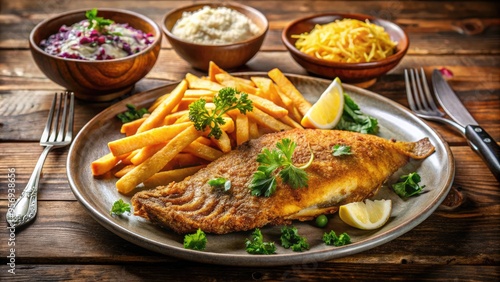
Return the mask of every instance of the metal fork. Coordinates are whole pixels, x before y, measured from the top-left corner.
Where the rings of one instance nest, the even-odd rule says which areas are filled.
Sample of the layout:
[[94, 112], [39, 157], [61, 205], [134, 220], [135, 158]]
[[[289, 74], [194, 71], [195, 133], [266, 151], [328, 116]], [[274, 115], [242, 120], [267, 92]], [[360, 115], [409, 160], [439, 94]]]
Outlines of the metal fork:
[[74, 100], [74, 94], [66, 92], [59, 95], [56, 93], [53, 99], [46, 125], [40, 140], [40, 145], [45, 147], [41, 154], [32, 174], [26, 186], [21, 195], [13, 205], [9, 207], [6, 216], [7, 220], [11, 227], [15, 227], [23, 225], [32, 220], [37, 215], [37, 195], [40, 177], [43, 165], [48, 154], [52, 149], [66, 146], [70, 144], [72, 140], [73, 132]]
[[460, 133], [465, 136], [465, 128], [450, 119], [444, 118], [445, 114], [437, 107], [431, 94], [428, 86], [424, 70], [420, 67], [420, 75], [417, 69], [405, 69], [405, 80], [407, 97], [410, 108], [416, 115], [424, 119], [441, 122], [451, 126]]

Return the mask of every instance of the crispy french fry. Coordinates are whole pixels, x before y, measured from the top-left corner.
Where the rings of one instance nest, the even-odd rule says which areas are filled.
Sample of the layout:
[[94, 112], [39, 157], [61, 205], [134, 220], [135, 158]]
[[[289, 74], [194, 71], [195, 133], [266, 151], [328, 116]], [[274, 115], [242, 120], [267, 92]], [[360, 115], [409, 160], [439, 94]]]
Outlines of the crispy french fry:
[[157, 98], [152, 105], [148, 108], [148, 112], [152, 112], [166, 99], [167, 99], [169, 95], [170, 97], [170, 93], [167, 93]]
[[294, 120], [295, 121], [299, 123], [301, 122], [303, 116], [302, 116], [297, 108], [298, 107], [293, 106], [289, 112], [288, 116]]
[[249, 120], [249, 138], [251, 139], [255, 139], [259, 137], [260, 137], [259, 129], [257, 123], [254, 121], [250, 119]]
[[248, 117], [254, 121], [261, 126], [269, 128], [276, 132], [284, 130], [288, 130], [292, 129], [292, 127], [284, 123], [269, 115], [262, 111], [257, 108], [254, 108], [252, 112], [247, 112]]
[[249, 140], [249, 125], [248, 118], [247, 116], [242, 114], [238, 114], [236, 118], [236, 144], [239, 145]]
[[184, 153], [182, 152], [178, 154], [170, 161], [163, 167], [161, 171], [165, 171], [175, 169], [194, 166], [200, 165], [207, 164], [207, 161], [203, 159], [193, 155], [189, 153]]
[[286, 95], [291, 99], [299, 110], [302, 115], [305, 115], [306, 113], [312, 105], [303, 96], [290, 81], [279, 69], [276, 68], [268, 72], [269, 77], [274, 81], [283, 92]]
[[205, 98], [206, 99], [208, 97], [213, 98], [213, 96], [217, 93], [215, 92], [210, 90], [204, 89], [187, 89], [184, 95], [185, 98], [197, 98], [197, 99], [201, 98]]
[[279, 120], [288, 125], [294, 128], [303, 128], [303, 126], [299, 123], [294, 120], [290, 117], [289, 116], [285, 116], [279, 119]]
[[216, 149], [202, 143], [195, 141], [188, 145], [183, 151], [194, 155], [206, 160], [211, 161], [212, 161], [220, 157], [223, 153], [220, 151]]
[[146, 131], [152, 128], [156, 127], [162, 123], [164, 119], [181, 100], [188, 85], [186, 80], [182, 80], [170, 94], [150, 115], [140, 126], [137, 131], [139, 133]]
[[212, 61], [209, 62], [208, 76], [210, 80], [210, 81], [214, 82], [218, 82], [217, 81], [215, 76], [218, 74], [222, 73], [226, 73], [227, 75], [227, 72], [222, 69]]
[[213, 91], [218, 92], [221, 88], [222, 90], [223, 86], [215, 82], [208, 80], [202, 79], [190, 73], [187, 73], [185, 77], [189, 85], [189, 88], [194, 89], [204, 89]]
[[161, 171], [156, 173], [152, 176], [143, 182], [145, 188], [155, 188], [155, 187], [168, 185], [169, 183], [174, 181], [177, 182], [181, 181], [188, 176], [192, 175], [207, 165], [198, 165], [200, 166], [189, 167], [166, 171]]
[[268, 78], [264, 77], [251, 77], [251, 79], [257, 86], [260, 90], [261, 97], [263, 97], [270, 101], [279, 106], [284, 107], [286, 106], [282, 100], [272, 80]]
[[120, 160], [120, 158], [113, 155], [113, 154], [109, 153], [105, 155], [96, 160], [91, 163], [91, 171], [94, 176], [101, 175], [105, 174], [106, 173], [112, 169]]
[[225, 132], [227, 131], [222, 131], [222, 133], [219, 139], [217, 139], [213, 137], [211, 137], [211, 141], [224, 153], [226, 153], [230, 152], [232, 148], [230, 136]]
[[135, 134], [140, 126], [146, 119], [148, 117], [142, 117], [142, 118], [135, 120], [122, 124], [120, 131], [120, 133], [124, 133], [127, 137], [128, 136]]
[[160, 144], [149, 145], [137, 150], [137, 152], [131, 159], [132, 164], [137, 165], [143, 162], [154, 154], [166, 145], [166, 143], [158, 143]]
[[250, 94], [256, 94], [258, 89], [256, 87], [248, 85], [244, 83], [239, 82], [235, 80], [225, 80], [227, 81], [222, 81], [219, 83], [225, 87], [229, 87], [237, 89], [236, 90]]
[[123, 194], [128, 194], [138, 185], [158, 172], [179, 153], [187, 147], [202, 134], [194, 128], [193, 124], [178, 134], [159, 151], [151, 157], [136, 167], [119, 179], [116, 183], [117, 190]]
[[133, 169], [137, 165], [130, 164], [125, 166], [119, 170], [114, 174], [115, 177], [120, 178]]
[[224, 85], [223, 81], [224, 82], [229, 81], [234, 81], [238, 83], [239, 84], [243, 84], [255, 88], [256, 86], [252, 80], [242, 78], [233, 76], [227, 73], [220, 73], [215, 75], [216, 81], [221, 84]]
[[271, 101], [256, 95], [249, 94], [248, 97], [252, 101], [253, 105], [257, 107], [261, 110], [277, 118], [280, 118], [284, 116], [288, 115], [288, 110], [284, 108], [277, 105]]
[[[178, 111], [170, 114], [165, 117], [163, 122], [162, 125], [168, 125], [176, 123], [176, 122], [184, 116], [188, 117], [189, 112], [188, 110], [184, 110], [182, 111]], [[189, 118], [186, 120], [185, 121], [189, 120]]]
[[110, 150], [113, 155], [118, 156], [125, 154], [149, 145], [152, 145], [166, 142], [173, 138], [184, 130], [193, 124], [189, 122], [185, 122], [187, 123], [182, 123], [165, 126], [160, 127], [151, 129], [150, 130], [109, 142], [108, 146]]
[[212, 143], [211, 139], [208, 138], [204, 136], [201, 136], [195, 141], [198, 142], [207, 146], [211, 146], [212, 144]]

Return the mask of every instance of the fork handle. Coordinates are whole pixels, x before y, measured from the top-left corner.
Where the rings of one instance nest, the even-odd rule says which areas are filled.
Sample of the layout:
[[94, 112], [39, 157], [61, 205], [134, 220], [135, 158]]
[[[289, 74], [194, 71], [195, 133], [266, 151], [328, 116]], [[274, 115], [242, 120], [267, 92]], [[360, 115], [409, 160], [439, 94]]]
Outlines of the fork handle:
[[43, 165], [48, 154], [53, 147], [54, 146], [46, 146], [42, 152], [36, 164], [32, 174], [29, 180], [20, 197], [16, 201], [12, 207], [9, 207], [6, 216], [7, 221], [10, 225], [10, 227], [17, 227], [25, 224], [32, 220], [36, 216], [37, 212], [37, 196], [39, 184], [40, 177], [42, 170]]
[[481, 127], [477, 125], [467, 125], [465, 129], [466, 133], [466, 137], [470, 142], [473, 146], [473, 147], [483, 159], [499, 183], [500, 181], [500, 147], [490, 135]]

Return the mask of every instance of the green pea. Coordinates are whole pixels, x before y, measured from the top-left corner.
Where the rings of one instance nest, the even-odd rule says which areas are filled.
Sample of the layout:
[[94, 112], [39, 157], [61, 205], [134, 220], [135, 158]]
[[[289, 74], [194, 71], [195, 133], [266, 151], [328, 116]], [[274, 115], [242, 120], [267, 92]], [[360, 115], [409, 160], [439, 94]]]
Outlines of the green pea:
[[318, 216], [315, 221], [315, 222], [317, 226], [323, 228], [321, 227], [325, 227], [328, 223], [328, 218], [327, 216], [323, 214], [323, 215]]

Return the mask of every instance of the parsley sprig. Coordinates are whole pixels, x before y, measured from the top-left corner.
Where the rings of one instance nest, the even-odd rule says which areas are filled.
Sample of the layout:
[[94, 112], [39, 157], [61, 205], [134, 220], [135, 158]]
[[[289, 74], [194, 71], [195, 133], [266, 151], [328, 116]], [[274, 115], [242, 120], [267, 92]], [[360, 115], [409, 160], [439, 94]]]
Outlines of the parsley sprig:
[[254, 174], [250, 186], [251, 194], [255, 196], [264, 196], [269, 197], [275, 192], [277, 185], [276, 175], [275, 171], [279, 170], [278, 174], [284, 182], [288, 184], [294, 189], [308, 186], [308, 177], [305, 169], [310, 166], [314, 158], [311, 150], [311, 157], [308, 163], [300, 167], [295, 166], [292, 161], [292, 157], [297, 144], [286, 137], [276, 144], [277, 149], [270, 151], [268, 148], [264, 148], [261, 153], [257, 156], [257, 160], [260, 164], [257, 170]]
[[294, 251], [298, 252], [299, 251], [303, 251], [309, 249], [309, 245], [306, 238], [299, 235], [297, 228], [292, 226], [286, 226], [281, 229], [281, 235], [280, 239], [281, 241], [281, 245], [285, 248], [290, 248]]
[[202, 98], [189, 105], [189, 119], [193, 122], [196, 129], [200, 131], [205, 130], [207, 127], [211, 129], [207, 137], [212, 137], [219, 139], [222, 134], [222, 130], [220, 129], [220, 125], [226, 124], [222, 116], [227, 112], [231, 110], [238, 109], [242, 114], [246, 114], [247, 111], [253, 111], [252, 101], [248, 98], [248, 94], [240, 92], [233, 88], [227, 87], [221, 89], [213, 99], [213, 103], [215, 104], [215, 109], [211, 110], [206, 108], [206, 100]]
[[425, 186], [425, 185], [422, 186], [418, 184], [421, 180], [420, 176], [417, 172], [413, 172], [406, 175], [402, 175], [397, 183], [393, 184], [392, 187], [396, 194], [397, 194], [402, 198], [408, 198], [412, 196], [420, 194]]
[[344, 93], [344, 107], [342, 116], [339, 122], [335, 128], [341, 130], [353, 131], [362, 133], [375, 134], [378, 132], [378, 120], [373, 117], [367, 115], [362, 112], [359, 107], [350, 96]]
[[256, 229], [252, 232], [252, 236], [251, 239], [246, 238], [245, 243], [246, 247], [246, 251], [251, 254], [266, 254], [264, 255], [274, 254], [276, 251], [276, 247], [274, 243], [272, 242], [264, 242], [263, 240], [263, 236], [259, 228], [254, 228]]
[[186, 249], [200, 250], [204, 250], [206, 247], [207, 241], [206, 234], [200, 229], [198, 229], [196, 233], [190, 234], [185, 235], [183, 244]]
[[145, 108], [137, 109], [134, 105], [130, 104], [126, 104], [127, 110], [126, 112], [120, 113], [116, 116], [124, 123], [130, 122], [132, 121], [143, 117], [143, 115], [149, 113], [147, 109]]
[[98, 12], [96, 8], [93, 8], [93, 9], [86, 11], [85, 15], [87, 19], [88, 19], [90, 24], [89, 28], [90, 30], [97, 29], [95, 30], [100, 30], [105, 26], [112, 24], [115, 21], [108, 19], [104, 19], [103, 17], [99, 17], [97, 16]]
[[350, 146], [337, 144], [332, 147], [332, 155], [336, 157], [342, 156], [345, 155], [350, 155], [352, 154]]
[[126, 212], [130, 213], [131, 211], [131, 207], [129, 203], [124, 202], [121, 198], [113, 203], [111, 210], [111, 215], [120, 215]]

